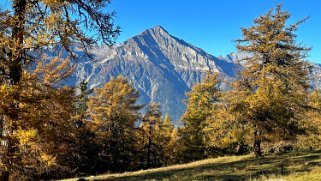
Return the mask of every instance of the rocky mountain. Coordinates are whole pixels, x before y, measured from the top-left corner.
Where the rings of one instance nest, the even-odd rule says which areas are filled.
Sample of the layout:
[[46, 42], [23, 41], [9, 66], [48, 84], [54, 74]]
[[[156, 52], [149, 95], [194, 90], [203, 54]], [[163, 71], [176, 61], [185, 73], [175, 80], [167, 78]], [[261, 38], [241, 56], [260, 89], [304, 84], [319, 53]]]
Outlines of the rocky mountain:
[[76, 79], [79, 81], [86, 78], [91, 87], [100, 86], [106, 82], [111, 78], [120, 74], [128, 78], [140, 94], [140, 104], [147, 104], [152, 101], [161, 103], [163, 113], [168, 113], [177, 124], [186, 107], [183, 101], [187, 99], [184, 93], [188, 92], [195, 83], [200, 81], [207, 71], [219, 72], [223, 83], [220, 85], [222, 89], [227, 89], [227, 85], [223, 82], [234, 80], [237, 73], [242, 67], [238, 60], [247, 55], [236, 53], [231, 54], [225, 57], [216, 57], [207, 53], [203, 50], [171, 35], [161, 26], [156, 27], [146, 30], [140, 34], [127, 40], [123, 43], [110, 48], [108, 47], [98, 48], [91, 50], [94, 57], [94, 61], [85, 59], [77, 63]]

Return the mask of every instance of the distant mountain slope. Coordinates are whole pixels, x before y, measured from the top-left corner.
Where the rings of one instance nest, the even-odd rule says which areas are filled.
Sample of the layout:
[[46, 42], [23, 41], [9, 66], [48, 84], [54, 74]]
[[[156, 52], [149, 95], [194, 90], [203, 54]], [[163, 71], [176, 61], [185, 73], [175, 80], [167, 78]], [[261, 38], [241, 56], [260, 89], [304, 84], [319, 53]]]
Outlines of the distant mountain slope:
[[[91, 61], [84, 59], [77, 64], [76, 78], [79, 80], [86, 79], [92, 87], [101, 85], [106, 82], [113, 76], [122, 75], [128, 77], [131, 82], [140, 93], [140, 104], [147, 104], [152, 101], [161, 103], [163, 113], [169, 113], [173, 120], [178, 121], [186, 107], [183, 100], [187, 99], [185, 95], [195, 83], [200, 81], [207, 71], [218, 72], [223, 82], [230, 81], [235, 79], [237, 72], [242, 69], [239, 59], [241, 59], [246, 55], [235, 53], [231, 54], [226, 57], [215, 57], [207, 53], [203, 50], [171, 35], [161, 26], [156, 27], [146, 30], [140, 34], [127, 40], [122, 44], [118, 45], [113, 48], [106, 47], [92, 50], [96, 61]], [[225, 91], [228, 87], [223, 83], [220, 87]]]

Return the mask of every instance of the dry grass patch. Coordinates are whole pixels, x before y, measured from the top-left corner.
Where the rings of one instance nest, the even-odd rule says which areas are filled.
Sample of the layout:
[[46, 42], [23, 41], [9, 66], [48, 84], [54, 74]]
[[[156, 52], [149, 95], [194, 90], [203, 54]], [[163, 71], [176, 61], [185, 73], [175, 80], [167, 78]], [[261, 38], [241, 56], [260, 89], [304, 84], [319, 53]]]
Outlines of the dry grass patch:
[[[321, 178], [321, 170], [319, 166], [321, 166], [321, 152], [311, 152], [307, 153], [291, 153], [267, 156], [263, 158], [256, 158], [252, 155], [222, 157], [203, 160], [185, 164], [176, 165], [154, 169], [144, 170], [133, 172], [127, 172], [119, 174], [108, 174], [91, 177], [87, 177], [84, 179], [93, 180], [128, 180], [132, 181], [149, 180], [178, 180], [182, 181], [187, 180], [234, 180], [238, 181], [249, 180], [295, 180], [316, 180]], [[67, 181], [74, 181], [78, 180], [77, 178], [64, 180]]]

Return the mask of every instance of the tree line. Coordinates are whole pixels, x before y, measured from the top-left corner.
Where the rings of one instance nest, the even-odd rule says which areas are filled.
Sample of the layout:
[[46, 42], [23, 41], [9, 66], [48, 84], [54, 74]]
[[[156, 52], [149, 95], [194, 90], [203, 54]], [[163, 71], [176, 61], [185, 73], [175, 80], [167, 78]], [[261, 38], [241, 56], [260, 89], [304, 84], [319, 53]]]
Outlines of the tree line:
[[139, 94], [126, 78], [121, 76], [114, 77], [101, 87], [90, 89], [87, 81], [82, 81], [75, 87], [64, 85], [63, 80], [71, 75], [74, 69], [71, 62], [77, 60], [77, 56], [73, 51], [75, 47], [82, 48], [90, 58], [88, 48], [100, 42], [112, 45], [120, 30], [113, 22], [114, 13], [102, 13], [101, 9], [111, 2], [107, 0], [63, 0], [59, 1], [43, 0], [12, 0], [9, 8], [0, 11], [0, 142], [0, 160], [1, 180], [12, 180], [49, 179], [142, 169], [162, 166], [229, 154], [244, 154], [253, 151], [258, 158], [268, 152], [289, 151], [295, 149], [320, 149], [320, 113], [321, 99], [319, 91], [311, 89], [308, 77], [310, 66], [304, 61], [310, 49], [296, 44], [296, 30], [303, 20], [291, 25], [287, 25], [289, 13], [281, 10], [281, 6], [254, 20], [254, 26], [242, 29], [243, 37], [236, 41], [238, 49], [251, 55], [244, 62], [244, 69], [240, 71], [238, 79], [230, 84], [231, 90], [223, 92], [219, 89], [220, 75], [208, 72], [201, 83], [195, 84], [187, 96], [187, 109], [180, 121], [183, 126], [175, 128], [169, 115], [162, 116], [160, 103], [151, 103], [144, 114], [141, 111], [144, 106], [137, 103]]

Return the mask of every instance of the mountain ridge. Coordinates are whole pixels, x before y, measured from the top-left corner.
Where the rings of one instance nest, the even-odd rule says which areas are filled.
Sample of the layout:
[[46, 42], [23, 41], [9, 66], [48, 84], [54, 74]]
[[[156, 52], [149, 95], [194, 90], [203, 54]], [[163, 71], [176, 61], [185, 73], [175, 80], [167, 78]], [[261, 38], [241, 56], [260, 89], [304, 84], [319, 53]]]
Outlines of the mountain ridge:
[[118, 75], [122, 75], [128, 78], [136, 89], [139, 91], [140, 95], [139, 103], [145, 105], [151, 102], [159, 102], [162, 106], [162, 114], [168, 113], [177, 125], [180, 117], [185, 111], [186, 106], [183, 101], [187, 98], [185, 94], [190, 91], [191, 87], [196, 83], [201, 81], [203, 76], [209, 71], [219, 73], [222, 83], [219, 87], [223, 90], [227, 90], [228, 86], [225, 82], [229, 82], [235, 80], [238, 71], [244, 68], [239, 61], [248, 55], [241, 53], [232, 53], [224, 57], [216, 57], [193, 45], [168, 33], [162, 26], [158, 25], [143, 32], [111, 48], [107, 47], [96, 48], [90, 51], [95, 55], [95, 61], [85, 60], [77, 64], [76, 75], [78, 82], [84, 79], [89, 82], [90, 87], [98, 87], [109, 80], [110, 78]]

